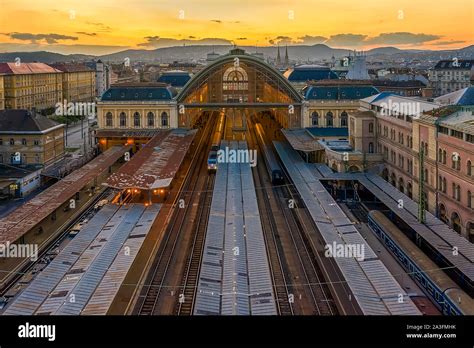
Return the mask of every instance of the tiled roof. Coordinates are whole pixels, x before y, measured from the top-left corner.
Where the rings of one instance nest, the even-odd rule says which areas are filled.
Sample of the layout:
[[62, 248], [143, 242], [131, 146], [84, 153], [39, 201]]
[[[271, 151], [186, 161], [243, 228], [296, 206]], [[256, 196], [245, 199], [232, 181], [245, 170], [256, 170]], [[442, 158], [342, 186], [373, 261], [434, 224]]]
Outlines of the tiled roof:
[[54, 73], [60, 73], [61, 71], [55, 68], [43, 63], [0, 63], [0, 74], [31, 74]]
[[328, 67], [311, 65], [301, 65], [303, 66], [298, 66], [285, 72], [284, 75], [290, 82], [296, 82], [315, 81], [329, 79], [339, 79], [336, 73], [332, 71]]
[[57, 63], [53, 63], [55, 64], [51, 64], [51, 66], [63, 72], [88, 72], [93, 71], [92, 69], [87, 66], [83, 64], [73, 64]]
[[360, 99], [368, 97], [374, 95], [378, 94], [379, 92], [375, 87], [371, 86], [352, 85], [330, 86], [324, 86], [312, 85], [307, 88], [304, 95], [306, 100], [345, 100]]
[[173, 99], [177, 92], [169, 85], [162, 83], [134, 83], [132, 84], [119, 84], [111, 86], [108, 90], [103, 93], [101, 100], [104, 101], [124, 101], [141, 100], [145, 101], [150, 100], [169, 100]]
[[313, 137], [347, 137], [348, 135], [348, 128], [344, 127], [308, 127], [307, 130]]
[[439, 70], [448, 69], [471, 69], [474, 65], [474, 60], [458, 60], [456, 65], [454, 60], [442, 60], [438, 62], [434, 68], [435, 69], [441, 69]]
[[185, 85], [191, 78], [190, 74], [184, 71], [166, 71], [168, 72], [163, 72], [159, 78], [158, 77], [158, 82], [160, 82], [168, 84], [175, 87], [181, 87]]
[[435, 103], [436, 102], [446, 105], [459, 105], [461, 106], [474, 105], [474, 87], [471, 86], [457, 91], [446, 94], [435, 99]]
[[42, 132], [51, 128], [59, 126], [60, 124], [40, 114], [36, 114], [33, 116], [31, 112], [27, 110], [19, 109], [9, 109], [0, 111], [0, 133], [17, 132]]

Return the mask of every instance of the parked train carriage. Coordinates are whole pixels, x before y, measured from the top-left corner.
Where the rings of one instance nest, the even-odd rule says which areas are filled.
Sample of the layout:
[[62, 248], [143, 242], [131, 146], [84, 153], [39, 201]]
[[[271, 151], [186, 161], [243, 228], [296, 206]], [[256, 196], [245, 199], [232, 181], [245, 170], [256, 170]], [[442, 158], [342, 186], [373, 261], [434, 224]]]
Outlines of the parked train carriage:
[[256, 122], [255, 127], [257, 140], [263, 152], [263, 155], [266, 167], [273, 184], [275, 185], [284, 184], [284, 177], [283, 172], [272, 150], [272, 148], [265, 143], [265, 133], [261, 124]]
[[368, 224], [378, 237], [388, 248], [395, 256], [412, 278], [416, 281], [429, 297], [433, 299], [438, 307], [444, 314], [451, 315], [470, 315], [474, 314], [474, 300], [466, 293], [437, 265], [427, 256], [397, 227], [381, 212], [373, 210], [368, 213]]
[[220, 143], [224, 133], [225, 127], [225, 114], [220, 112], [218, 119], [216, 127], [214, 132], [212, 136], [211, 149], [208, 156], [208, 173], [216, 172], [218, 167], [218, 159], [217, 153], [220, 147]]

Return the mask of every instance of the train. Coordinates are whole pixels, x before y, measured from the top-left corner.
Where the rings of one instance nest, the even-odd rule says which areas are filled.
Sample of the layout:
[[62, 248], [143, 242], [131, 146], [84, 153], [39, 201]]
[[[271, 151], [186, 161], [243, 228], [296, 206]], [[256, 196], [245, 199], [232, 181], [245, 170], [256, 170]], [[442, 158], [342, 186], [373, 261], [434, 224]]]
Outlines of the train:
[[272, 148], [265, 143], [265, 133], [263, 128], [260, 123], [255, 123], [255, 129], [257, 140], [262, 151], [263, 151], [263, 155], [266, 167], [270, 177], [273, 185], [279, 185], [284, 184], [284, 175], [282, 170], [272, 150]]
[[211, 148], [208, 157], [207, 163], [208, 173], [216, 173], [218, 166], [218, 162], [217, 153], [220, 147], [220, 143], [222, 138], [224, 134], [225, 126], [225, 113], [220, 113], [218, 117], [217, 125], [213, 134], [212, 139]]
[[427, 296], [431, 299], [442, 313], [446, 315], [474, 315], [474, 300], [465, 292], [441, 269], [412, 242], [407, 236], [380, 211], [373, 210], [368, 213], [368, 224], [371, 229], [407, 272], [423, 290]]

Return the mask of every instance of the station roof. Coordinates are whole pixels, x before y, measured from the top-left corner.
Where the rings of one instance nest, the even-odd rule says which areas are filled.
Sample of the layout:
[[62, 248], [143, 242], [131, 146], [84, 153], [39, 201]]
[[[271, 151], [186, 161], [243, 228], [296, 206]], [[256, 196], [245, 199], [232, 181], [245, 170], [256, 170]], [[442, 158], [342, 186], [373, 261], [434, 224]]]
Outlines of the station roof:
[[168, 84], [174, 87], [182, 87], [191, 79], [191, 75], [188, 72], [184, 71], [176, 70], [172, 70], [174, 71], [164, 71], [158, 79], [158, 82], [160, 82]]
[[104, 185], [122, 190], [132, 188], [147, 190], [151, 190], [159, 188], [164, 188], [169, 186], [180, 166], [196, 133], [196, 130], [174, 129], [164, 131], [157, 134], [146, 144], [123, 166], [116, 172], [112, 174]]
[[171, 86], [164, 83], [125, 83], [123, 84], [116, 84], [112, 86], [102, 94], [101, 101], [136, 101], [140, 100], [143, 101], [172, 100], [175, 96], [177, 91]]
[[315, 151], [323, 149], [322, 145], [317, 142], [310, 134], [307, 129], [301, 128], [303, 129], [283, 129], [281, 130], [283, 134], [288, 141], [294, 149], [298, 151], [309, 152]]
[[17, 208], [0, 220], [0, 243], [4, 243], [8, 242], [13, 243], [36, 226], [62, 205], [66, 201], [83, 188], [86, 184], [106, 170], [130, 149], [130, 146], [111, 148], [88, 163], [40, 193], [26, 203]]

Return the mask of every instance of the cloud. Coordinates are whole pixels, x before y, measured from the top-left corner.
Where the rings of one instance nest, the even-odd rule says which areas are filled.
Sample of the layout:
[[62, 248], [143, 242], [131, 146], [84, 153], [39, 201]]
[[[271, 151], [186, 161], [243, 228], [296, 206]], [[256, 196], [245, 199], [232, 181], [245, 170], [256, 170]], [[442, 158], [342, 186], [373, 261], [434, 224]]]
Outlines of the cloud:
[[97, 33], [80, 32], [76, 32], [76, 34], [90, 36], [97, 36]]
[[39, 42], [44, 41], [49, 44], [54, 44], [59, 42], [57, 41], [68, 40], [74, 40], [74, 41], [78, 40], [78, 37], [58, 34], [51, 33], [47, 34], [41, 34], [23, 33], [14, 32], [10, 33], [3, 34], [8, 36], [13, 39], [24, 41], [30, 41], [30, 43], [35, 43]]
[[220, 20], [213, 19], [212, 21], [211, 19], [211, 22], [215, 22], [220, 24], [221, 23], [223, 22]]
[[112, 28], [111, 27], [104, 24], [105, 23], [97, 22], [86, 22], [86, 24], [94, 26], [98, 29], [95, 29], [100, 32], [111, 32], [112, 30]]
[[323, 43], [329, 39], [327, 38], [322, 36], [318, 36], [304, 35], [306, 36], [298, 37], [298, 39], [297, 39], [300, 44], [309, 45], [313, 45]]
[[231, 41], [226, 39], [220, 38], [185, 39], [164, 38], [157, 36], [148, 36], [144, 38], [147, 41], [139, 44], [137, 46], [146, 47], [157, 48], [177, 46], [188, 45], [232, 45]]
[[429, 45], [440, 45], [442, 46], [456, 44], [461, 44], [466, 43], [466, 41], [460, 40], [453, 40], [451, 41], [437, 41], [429, 43]]
[[269, 40], [269, 43], [273, 45], [278, 44], [291, 44], [293, 43], [293, 39], [291, 37], [287, 36], [276, 36], [278, 37]]
[[240, 38], [236, 38], [235, 40], [240, 40], [238, 41], [242, 40], [246, 40], [249, 38], [243, 37], [238, 37]]
[[331, 35], [328, 40], [325, 41], [325, 44], [332, 46], [350, 46], [350, 47], [363, 45], [365, 43], [364, 41], [367, 37], [367, 35], [359, 34], [354, 34], [349, 33], [345, 34], [341, 34]]
[[368, 39], [363, 43], [372, 44], [397, 45], [414, 44], [420, 44], [431, 41], [440, 39], [442, 37], [438, 35], [425, 34], [421, 33], [417, 34], [408, 32], [395, 32], [393, 33], [382, 33], [377, 36]]

